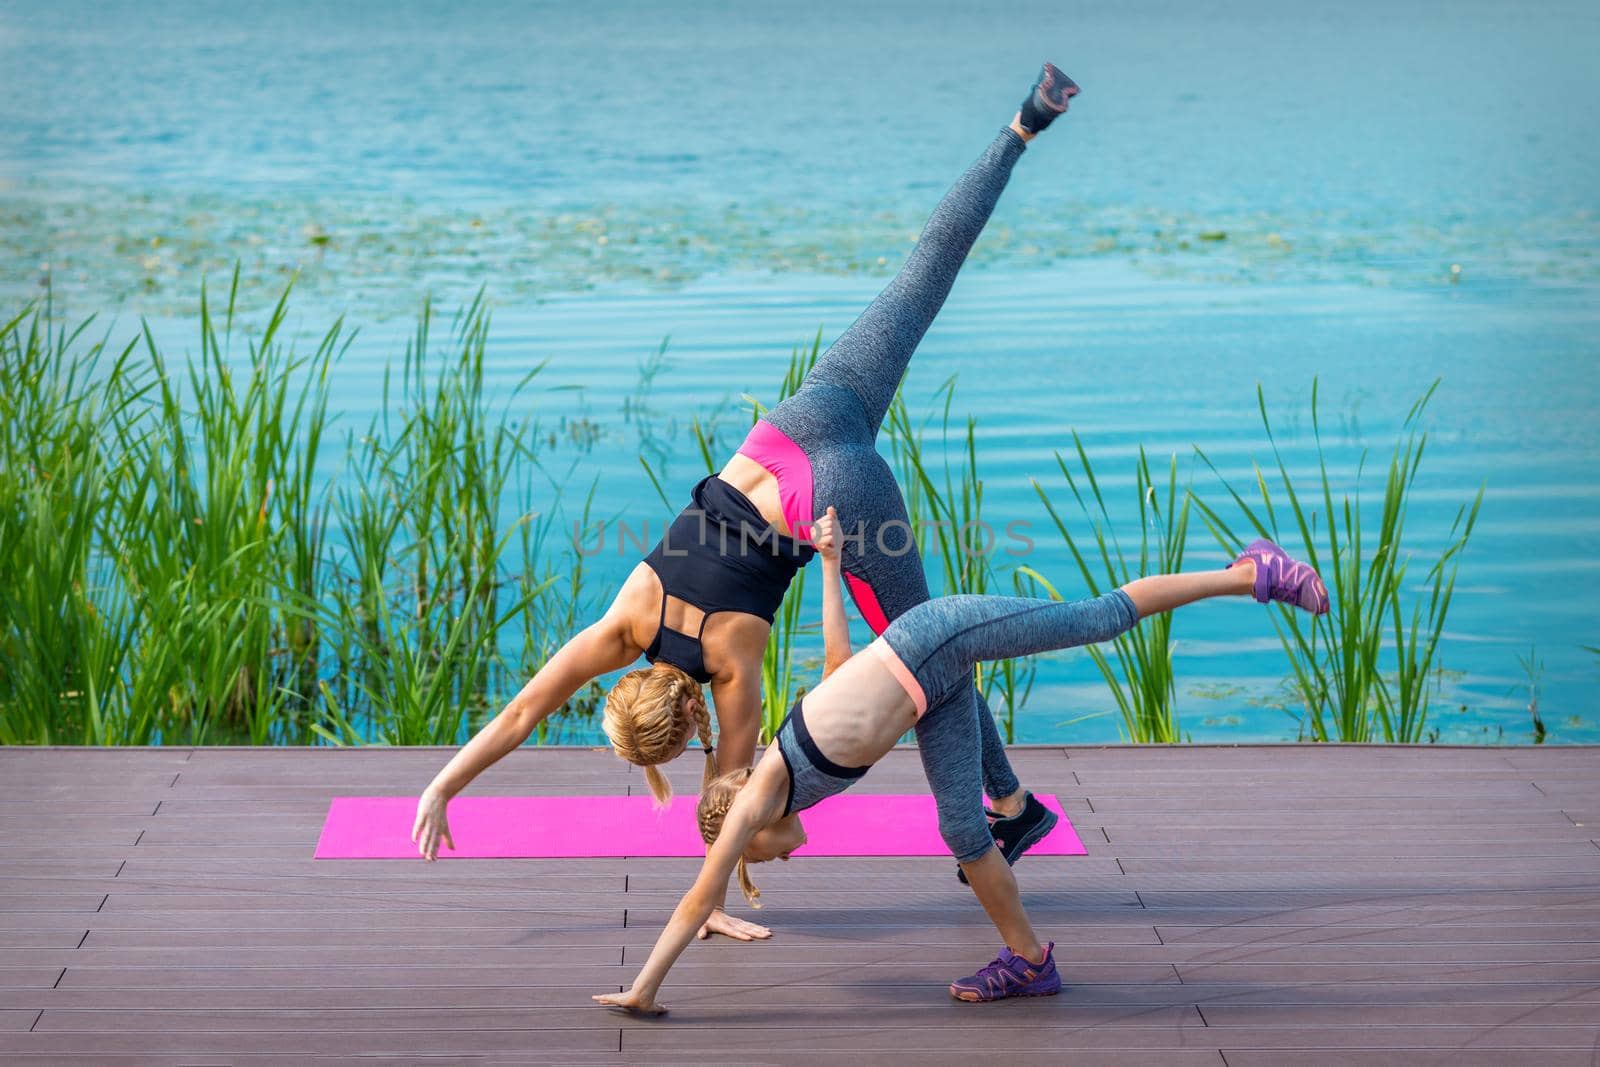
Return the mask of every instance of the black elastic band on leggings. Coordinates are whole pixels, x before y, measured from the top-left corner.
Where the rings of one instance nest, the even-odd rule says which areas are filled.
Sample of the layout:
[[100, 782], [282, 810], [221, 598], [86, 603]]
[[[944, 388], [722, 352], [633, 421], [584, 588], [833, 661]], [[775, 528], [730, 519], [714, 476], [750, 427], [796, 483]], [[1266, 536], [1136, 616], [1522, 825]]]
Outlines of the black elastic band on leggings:
[[843, 767], [830, 760], [820, 751], [805, 724], [800, 702], [798, 700], [790, 716], [793, 726], [796, 739], [807, 758], [816, 769], [837, 778], [852, 779], [863, 777], [871, 767]]

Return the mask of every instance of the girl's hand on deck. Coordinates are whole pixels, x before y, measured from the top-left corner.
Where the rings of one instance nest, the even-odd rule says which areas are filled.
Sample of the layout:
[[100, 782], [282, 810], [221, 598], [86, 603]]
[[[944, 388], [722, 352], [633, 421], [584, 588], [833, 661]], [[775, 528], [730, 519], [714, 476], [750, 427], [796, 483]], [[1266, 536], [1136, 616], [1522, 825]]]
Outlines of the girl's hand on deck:
[[700, 928], [697, 935], [699, 939], [707, 939], [713, 934], [721, 934], [737, 940], [746, 941], [771, 938], [772, 933], [769, 928], [728, 914], [723, 909], [717, 908]]
[[811, 526], [811, 541], [826, 562], [837, 562], [840, 555], [840, 538], [835, 508], [830, 506], [823, 517], [817, 518]]
[[644, 996], [631, 989], [625, 992], [594, 995], [593, 1000], [610, 1008], [635, 1015], [652, 1017], [666, 1014], [667, 1008], [654, 1001], [653, 997]]
[[413, 843], [418, 846], [419, 853], [425, 861], [434, 861], [437, 857], [441, 838], [452, 851], [456, 848], [448, 825], [446, 812], [447, 800], [430, 790], [425, 791], [419, 799], [417, 813], [412, 834]]

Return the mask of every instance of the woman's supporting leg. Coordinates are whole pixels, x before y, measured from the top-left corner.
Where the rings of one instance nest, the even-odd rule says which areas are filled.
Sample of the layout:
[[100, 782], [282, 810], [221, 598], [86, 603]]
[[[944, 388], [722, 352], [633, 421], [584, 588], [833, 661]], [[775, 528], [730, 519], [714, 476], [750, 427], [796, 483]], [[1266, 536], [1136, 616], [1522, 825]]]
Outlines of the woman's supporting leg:
[[[929, 599], [930, 592], [899, 487], [886, 461], [867, 443], [829, 447], [813, 456], [817, 507], [835, 506], [843, 533], [841, 551], [845, 580], [853, 601], [875, 635], [882, 632], [891, 621]], [[1013, 815], [1021, 810], [1025, 793], [1008, 760], [993, 715], [974, 685], [969, 695], [977, 707], [981, 746], [982, 785], [1002, 815]]]
[[916, 348], [942, 306], [971, 247], [988, 220], [1016, 162], [1024, 150], [1024, 137], [1008, 126], [947, 193], [935, 209], [905, 264], [879, 295], [821, 357], [806, 378], [806, 384], [820, 383], [846, 386], [857, 396], [875, 436]]

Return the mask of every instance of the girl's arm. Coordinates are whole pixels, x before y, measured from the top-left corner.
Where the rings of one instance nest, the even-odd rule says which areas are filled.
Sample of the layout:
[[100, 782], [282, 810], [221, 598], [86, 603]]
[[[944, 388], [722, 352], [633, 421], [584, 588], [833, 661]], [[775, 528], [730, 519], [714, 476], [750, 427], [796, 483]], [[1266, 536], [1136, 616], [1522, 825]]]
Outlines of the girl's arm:
[[812, 539], [823, 559], [824, 586], [823, 591], [823, 629], [825, 658], [823, 674], [824, 679], [851, 658], [851, 645], [847, 618], [844, 610], [841, 587], [840, 538], [835, 508], [829, 507], [825, 516], [813, 524]]
[[654, 998], [671, 967], [701, 928], [724, 893], [731, 874], [752, 836], [780, 816], [788, 789], [788, 772], [775, 746], [771, 746], [725, 816], [722, 832], [710, 850], [694, 884], [681, 900], [647, 960], [628, 992], [594, 995], [594, 1001], [640, 1014], [659, 1015], [666, 1011]]
[[627, 666], [640, 654], [629, 639], [621, 616], [608, 615], [574, 636], [551, 658], [493, 720], [486, 724], [442, 769], [420, 797], [412, 837], [424, 860], [435, 860], [441, 839], [451, 848], [455, 848], [446, 817], [446, 804], [480, 773], [525, 742], [539, 723], [563, 705], [581, 686], [607, 672]]
[[[760, 727], [762, 702], [761, 678], [756, 670], [738, 670], [731, 678], [714, 680], [711, 686], [717, 721], [716, 754], [719, 773], [727, 773], [753, 764]], [[770, 928], [726, 912], [726, 884], [712, 914], [698, 932], [701, 940], [717, 934], [743, 941], [771, 938]], [[765, 645], [764, 637], [759, 644], [753, 642], [739, 653], [738, 662], [760, 663]]]

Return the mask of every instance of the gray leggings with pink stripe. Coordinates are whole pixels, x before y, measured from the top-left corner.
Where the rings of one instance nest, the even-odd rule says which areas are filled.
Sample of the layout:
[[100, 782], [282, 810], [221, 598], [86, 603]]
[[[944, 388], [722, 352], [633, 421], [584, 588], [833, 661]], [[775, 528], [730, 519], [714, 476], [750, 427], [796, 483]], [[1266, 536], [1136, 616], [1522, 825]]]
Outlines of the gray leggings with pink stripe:
[[[890, 622], [931, 597], [897, 480], [875, 446], [876, 437], [914, 351], [943, 304], [972, 245], [984, 227], [1025, 144], [1011, 129], [1004, 129], [938, 204], [903, 268], [856, 321], [819, 359], [797, 392], [764, 416], [766, 443], [741, 449], [776, 473], [791, 529], [798, 529], [830, 506], [836, 508], [843, 532], [842, 566], [852, 598], [874, 633], [881, 633]], [[974, 685], [947, 694], [945, 701], [975, 701], [981, 728], [983, 786], [991, 797], [1009, 796], [1019, 788], [990, 711]], [[763, 448], [772, 445], [771, 428], [781, 432], [786, 450], [804, 454], [801, 463], [764, 463]]]

